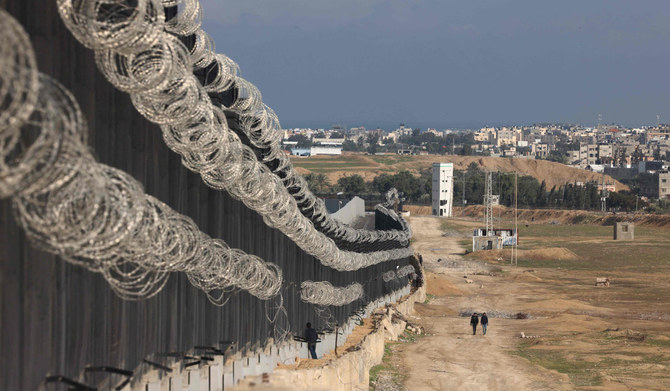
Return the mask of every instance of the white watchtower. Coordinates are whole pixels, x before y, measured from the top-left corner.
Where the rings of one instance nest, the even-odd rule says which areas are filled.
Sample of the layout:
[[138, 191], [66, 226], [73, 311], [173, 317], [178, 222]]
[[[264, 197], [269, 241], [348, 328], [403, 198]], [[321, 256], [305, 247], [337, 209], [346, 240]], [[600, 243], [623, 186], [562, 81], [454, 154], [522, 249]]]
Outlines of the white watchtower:
[[453, 163], [434, 163], [432, 167], [432, 214], [437, 216], [450, 217], [452, 216], [453, 197]]

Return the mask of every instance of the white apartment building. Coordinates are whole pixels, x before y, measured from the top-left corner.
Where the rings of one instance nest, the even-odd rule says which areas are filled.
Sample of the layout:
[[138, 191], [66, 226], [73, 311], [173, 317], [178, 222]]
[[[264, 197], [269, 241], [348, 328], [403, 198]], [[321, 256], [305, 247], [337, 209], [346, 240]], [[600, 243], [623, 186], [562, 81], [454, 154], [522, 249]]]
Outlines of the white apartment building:
[[432, 213], [437, 216], [450, 217], [452, 216], [453, 197], [453, 163], [434, 163], [432, 167]]
[[496, 131], [496, 145], [498, 146], [511, 145], [515, 144], [516, 140], [516, 134], [514, 131], [507, 128], [501, 128]]

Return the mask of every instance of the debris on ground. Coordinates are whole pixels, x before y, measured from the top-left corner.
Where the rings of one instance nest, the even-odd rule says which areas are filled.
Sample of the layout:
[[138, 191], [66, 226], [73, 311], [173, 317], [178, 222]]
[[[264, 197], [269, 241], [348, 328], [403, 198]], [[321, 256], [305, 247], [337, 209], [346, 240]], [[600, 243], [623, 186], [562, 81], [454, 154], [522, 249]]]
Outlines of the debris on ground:
[[606, 287], [610, 286], [610, 282], [609, 278], [605, 277], [597, 277], [596, 279], [595, 286], [600, 286], [598, 285], [606, 286]]
[[521, 312], [509, 312], [487, 309], [481, 309], [475, 310], [471, 308], [459, 310], [459, 316], [464, 317], [470, 317], [474, 312], [479, 313], [486, 312], [489, 318], [510, 319], [520, 319], [518, 320], [527, 319], [535, 319], [536, 317], [530, 314]]

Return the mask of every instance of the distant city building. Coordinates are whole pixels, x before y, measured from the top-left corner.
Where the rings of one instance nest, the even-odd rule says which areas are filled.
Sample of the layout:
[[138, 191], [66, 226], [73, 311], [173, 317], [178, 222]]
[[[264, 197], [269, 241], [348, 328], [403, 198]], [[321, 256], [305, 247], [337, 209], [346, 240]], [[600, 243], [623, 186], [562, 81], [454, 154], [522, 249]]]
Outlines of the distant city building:
[[548, 145], [543, 143], [533, 143], [531, 149], [531, 153], [533, 153], [536, 158], [542, 159], [546, 159], [549, 154], [550, 149]]
[[516, 132], [507, 128], [497, 129], [496, 136], [496, 146], [514, 145], [516, 142]]
[[347, 140], [344, 138], [313, 138], [312, 143], [315, 144], [327, 146], [340, 146]]
[[658, 180], [659, 188], [659, 199], [670, 200], [670, 171], [660, 171], [658, 174], [659, 182]]
[[649, 129], [645, 132], [645, 136], [643, 142], [648, 143], [653, 140], [670, 140], [670, 128], [666, 124], [661, 126]]
[[452, 217], [453, 195], [453, 163], [434, 163], [432, 167], [432, 209], [433, 215], [447, 217]]
[[307, 157], [311, 156], [322, 155], [342, 155], [342, 147], [328, 146], [313, 146], [309, 148], [295, 148], [291, 149], [291, 155]]
[[312, 146], [310, 150], [310, 156], [323, 155], [341, 155], [342, 153], [342, 147], [328, 146]]

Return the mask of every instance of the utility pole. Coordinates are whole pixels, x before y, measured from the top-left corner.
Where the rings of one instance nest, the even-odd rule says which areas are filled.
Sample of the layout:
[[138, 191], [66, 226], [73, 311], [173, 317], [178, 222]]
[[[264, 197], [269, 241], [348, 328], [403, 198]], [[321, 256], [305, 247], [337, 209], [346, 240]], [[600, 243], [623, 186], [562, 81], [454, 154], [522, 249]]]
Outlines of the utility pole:
[[484, 201], [486, 208], [485, 221], [486, 235], [490, 237], [493, 233], [493, 225], [492, 221], [493, 217], [492, 204], [492, 171], [486, 171], [486, 181]]
[[601, 212], [606, 212], [606, 201], [609, 195], [609, 193], [605, 186], [604, 173], [603, 173], [601, 177]]
[[637, 215], [638, 209], [638, 207], [639, 195], [636, 195], [636, 203], [635, 212]]
[[466, 170], [462, 171], [462, 207], [465, 208], [465, 171]]
[[515, 227], [515, 241], [512, 250], [511, 265], [518, 265], [518, 242], [519, 238], [518, 231], [518, 173], [519, 172], [515, 171]]

